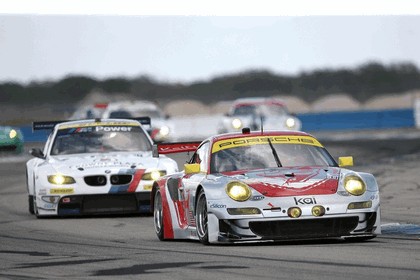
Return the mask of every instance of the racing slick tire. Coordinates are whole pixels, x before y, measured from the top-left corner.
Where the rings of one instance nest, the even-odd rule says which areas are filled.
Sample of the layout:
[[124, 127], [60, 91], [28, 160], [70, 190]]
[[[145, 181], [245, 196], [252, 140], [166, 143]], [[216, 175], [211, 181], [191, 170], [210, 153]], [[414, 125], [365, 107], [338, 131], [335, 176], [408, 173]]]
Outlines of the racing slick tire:
[[39, 215], [38, 208], [36, 202], [36, 197], [34, 196], [32, 196], [33, 200], [32, 199], [33, 203], [32, 201], [33, 205], [33, 209], [34, 215], [35, 215], [37, 219], [41, 219], [45, 217]]
[[34, 214], [35, 213], [34, 210], [34, 197], [31, 195], [29, 195], [28, 198], [28, 209], [30, 214]]
[[157, 190], [154, 197], [154, 208], [153, 212], [154, 220], [154, 226], [156, 234], [159, 239], [159, 240], [164, 241], [164, 231], [163, 212], [162, 197], [160, 192], [161, 191]]
[[199, 239], [202, 244], [207, 245], [209, 244], [208, 229], [208, 222], [207, 207], [207, 203], [205, 193], [203, 189], [202, 189], [199, 193], [197, 197], [196, 212], [196, 225], [197, 235]]

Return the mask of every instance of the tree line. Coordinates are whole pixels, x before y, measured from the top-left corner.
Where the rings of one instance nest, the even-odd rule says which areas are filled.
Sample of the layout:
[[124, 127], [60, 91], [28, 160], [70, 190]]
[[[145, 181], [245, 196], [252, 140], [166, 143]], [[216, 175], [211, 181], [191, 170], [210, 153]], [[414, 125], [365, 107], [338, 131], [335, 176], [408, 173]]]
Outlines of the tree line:
[[125, 92], [135, 98], [149, 100], [164, 104], [168, 101], [180, 99], [195, 99], [207, 104], [227, 99], [232, 100], [242, 97], [283, 95], [290, 95], [298, 97], [308, 102], [312, 102], [317, 99], [326, 95], [337, 93], [346, 93], [361, 102], [365, 101], [377, 95], [393, 93], [397, 94], [420, 88], [420, 71], [413, 63], [398, 63], [386, 65], [376, 62], [369, 62], [353, 69], [321, 69], [300, 73], [296, 75], [283, 75], [263, 70], [254, 70], [228, 75], [216, 77], [207, 81], [199, 81], [189, 84], [159, 82], [148, 76], [142, 76], [130, 79], [122, 77], [99, 80], [91, 77], [76, 75], [67, 76], [58, 81], [32, 82], [26, 85], [13, 82], [5, 82], [0, 84], [0, 103], [29, 105], [48, 104], [64, 104], [75, 105], [92, 91], [98, 91], [111, 95]]

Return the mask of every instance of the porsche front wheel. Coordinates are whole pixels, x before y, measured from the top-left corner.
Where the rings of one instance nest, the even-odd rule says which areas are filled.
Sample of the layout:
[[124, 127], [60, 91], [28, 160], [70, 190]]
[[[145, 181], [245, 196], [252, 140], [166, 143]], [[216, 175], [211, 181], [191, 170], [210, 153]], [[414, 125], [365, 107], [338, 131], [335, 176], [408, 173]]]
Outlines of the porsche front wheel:
[[197, 197], [196, 214], [196, 224], [197, 234], [200, 241], [202, 243], [206, 245], [209, 244], [208, 237], [208, 224], [207, 207], [207, 203], [205, 193], [202, 189]]
[[155, 192], [154, 201], [154, 223], [155, 231], [159, 239], [163, 241], [164, 239], [164, 231], [163, 216], [163, 212], [162, 199], [160, 191], [159, 190]]

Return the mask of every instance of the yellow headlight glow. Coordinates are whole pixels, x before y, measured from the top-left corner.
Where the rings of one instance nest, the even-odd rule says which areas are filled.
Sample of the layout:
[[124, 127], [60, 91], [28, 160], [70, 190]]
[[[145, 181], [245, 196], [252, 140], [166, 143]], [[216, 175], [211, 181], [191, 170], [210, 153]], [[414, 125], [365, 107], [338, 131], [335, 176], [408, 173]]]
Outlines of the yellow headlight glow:
[[363, 180], [359, 177], [355, 175], [349, 175], [345, 177], [344, 182], [344, 187], [348, 193], [349, 193], [355, 196], [359, 196], [365, 193], [366, 189], [366, 186]]
[[351, 203], [348, 205], [348, 209], [352, 210], [356, 209], [360, 209], [371, 208], [372, 206], [372, 201], [364, 201], [362, 202], [355, 202]]
[[232, 120], [232, 127], [236, 129], [240, 129], [242, 126], [242, 121], [239, 119], [236, 118]]
[[143, 174], [142, 179], [145, 180], [151, 180], [155, 181], [161, 177], [162, 176], [166, 175], [166, 171], [152, 170], [154, 171], [148, 172]]
[[251, 196], [252, 192], [249, 186], [241, 182], [237, 181], [232, 181], [227, 184], [226, 188], [226, 192], [230, 198], [236, 201], [242, 202], [248, 200]]
[[302, 210], [298, 207], [292, 207], [288, 209], [288, 216], [292, 218], [297, 218], [301, 216], [302, 212]]
[[59, 185], [70, 184], [74, 184], [75, 182], [74, 178], [72, 178], [72, 177], [59, 174], [55, 174], [57, 175], [52, 175], [48, 176], [48, 182], [50, 182], [52, 184]]
[[17, 135], [17, 134], [16, 130], [12, 129], [11, 131], [10, 129], [9, 136], [11, 139], [12, 139], [16, 137]]
[[313, 207], [311, 213], [312, 211], [312, 215], [316, 217], [323, 216], [325, 213], [325, 209], [324, 207], [320, 205], [317, 205]]

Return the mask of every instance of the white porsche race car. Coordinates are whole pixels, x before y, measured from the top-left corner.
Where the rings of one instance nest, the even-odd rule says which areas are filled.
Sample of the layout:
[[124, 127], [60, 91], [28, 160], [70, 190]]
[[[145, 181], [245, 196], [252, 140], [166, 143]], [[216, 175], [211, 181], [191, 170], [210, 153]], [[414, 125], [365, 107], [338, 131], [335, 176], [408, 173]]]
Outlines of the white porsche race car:
[[235, 132], [240, 132], [245, 127], [251, 128], [253, 130], [262, 130], [261, 124], [265, 130], [283, 130], [298, 131], [301, 129], [302, 125], [301, 121], [296, 117], [289, 113], [285, 103], [281, 100], [276, 98], [250, 97], [252, 98], [239, 98], [234, 101], [229, 111], [221, 120], [217, 129], [218, 133]]
[[150, 124], [150, 117], [135, 119], [97, 119], [63, 122], [34, 122], [33, 130], [44, 129], [53, 129], [42, 152], [40, 149], [32, 149], [30, 153], [35, 157], [26, 162], [29, 211], [37, 216], [52, 216], [104, 214], [115, 213], [150, 213], [150, 195], [153, 182], [161, 176], [178, 171], [177, 163], [168, 157], [152, 158], [152, 140], [141, 124]]
[[188, 239], [199, 240], [203, 243], [228, 243], [253, 241], [338, 238], [363, 240], [372, 238], [381, 233], [379, 188], [373, 175], [365, 172], [356, 172], [343, 167], [352, 165], [353, 157], [341, 157], [338, 164], [317, 139], [307, 133], [280, 131], [254, 132], [245, 129], [242, 133], [223, 134], [208, 138], [199, 145], [194, 143], [172, 144], [158, 144], [158, 152], [164, 154], [183, 151], [195, 151], [184, 171], [165, 176], [155, 182], [152, 189], [155, 231], [160, 240], [171, 239]]

